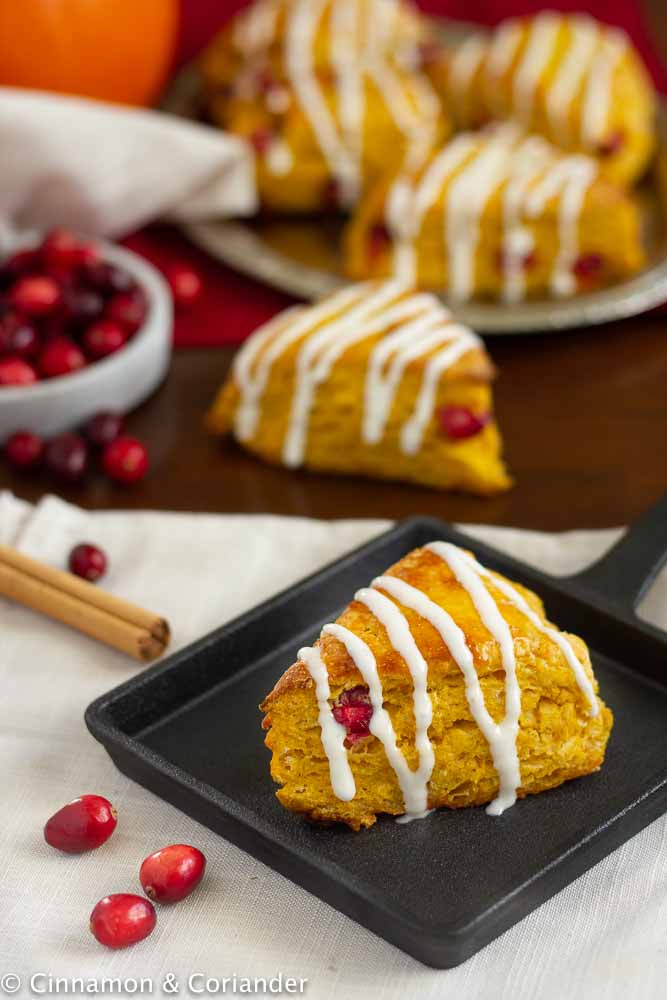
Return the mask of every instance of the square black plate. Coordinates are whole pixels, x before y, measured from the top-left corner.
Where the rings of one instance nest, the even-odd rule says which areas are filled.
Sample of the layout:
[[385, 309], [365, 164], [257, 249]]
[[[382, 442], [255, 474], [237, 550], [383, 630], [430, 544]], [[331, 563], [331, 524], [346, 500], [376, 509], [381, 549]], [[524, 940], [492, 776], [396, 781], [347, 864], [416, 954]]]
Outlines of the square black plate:
[[[443, 522], [421, 517], [407, 521], [94, 702], [85, 714], [89, 730], [103, 743], [120, 770], [368, 928], [429, 965], [447, 968], [461, 963], [667, 809], [667, 638], [662, 632], [638, 621], [628, 605], [655, 570], [667, 543], [667, 506], [663, 501], [602, 563], [576, 578], [557, 581], [459, 533]], [[482, 562], [541, 593], [551, 619], [588, 639], [601, 692], [617, 719], [601, 772], [521, 802], [498, 818], [490, 818], [482, 808], [436, 812], [424, 821], [403, 825], [383, 817], [371, 830], [356, 834], [345, 828], [315, 828], [282, 808], [276, 800], [257, 706], [304, 644], [315, 640], [323, 623], [334, 619], [355, 591], [413, 548], [439, 537], [472, 548]], [[606, 599], [596, 595], [595, 586], [612, 592]]]

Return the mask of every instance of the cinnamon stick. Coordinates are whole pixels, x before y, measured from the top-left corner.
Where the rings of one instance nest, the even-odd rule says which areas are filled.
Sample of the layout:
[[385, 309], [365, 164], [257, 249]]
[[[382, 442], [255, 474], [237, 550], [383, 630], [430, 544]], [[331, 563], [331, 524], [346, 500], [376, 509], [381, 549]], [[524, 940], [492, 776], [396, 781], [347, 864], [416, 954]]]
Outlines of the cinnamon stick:
[[149, 662], [159, 656], [169, 643], [170, 629], [165, 619], [129, 602], [115, 596], [73, 575], [38, 562], [6, 546], [0, 545], [0, 594], [74, 628], [127, 654], [142, 662]]

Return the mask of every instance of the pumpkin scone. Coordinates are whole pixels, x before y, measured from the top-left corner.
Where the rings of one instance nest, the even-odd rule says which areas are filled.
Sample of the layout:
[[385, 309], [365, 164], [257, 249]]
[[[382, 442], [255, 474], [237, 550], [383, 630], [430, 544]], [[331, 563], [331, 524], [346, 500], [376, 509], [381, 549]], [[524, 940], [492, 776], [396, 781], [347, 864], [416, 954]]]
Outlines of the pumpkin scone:
[[395, 281], [362, 283], [344, 288], [316, 305], [291, 308], [252, 335], [237, 354], [230, 378], [221, 389], [208, 417], [208, 426], [218, 434], [232, 433], [243, 446], [266, 461], [287, 466], [413, 482], [440, 489], [456, 489], [484, 495], [506, 490], [511, 484], [502, 462], [500, 435], [492, 413], [491, 382], [495, 372], [480, 338], [456, 321], [432, 294], [412, 292], [411, 286]]
[[325, 626], [315, 646], [304, 648], [261, 705], [273, 779], [281, 786], [276, 795], [284, 807], [317, 822], [341, 822], [356, 830], [373, 825], [379, 813], [418, 819], [437, 807], [456, 808], [490, 803], [486, 812], [497, 816], [525, 795], [539, 793], [601, 768], [613, 716], [600, 698], [585, 642], [547, 622], [542, 602], [534, 593], [481, 566], [470, 553], [449, 543], [436, 542], [413, 551], [358, 593], [335, 623]]
[[500, 298], [509, 302], [545, 295], [564, 297], [598, 288], [635, 274], [644, 264], [639, 206], [631, 194], [601, 177], [596, 160], [581, 154], [565, 156], [539, 136], [527, 135], [514, 123], [502, 123], [474, 132], [460, 133], [416, 172], [402, 172], [378, 185], [362, 200], [347, 228], [344, 241], [345, 272], [353, 279], [395, 276], [425, 288], [446, 292], [452, 299], [462, 301], [473, 296]]
[[452, 132], [447, 114], [420, 62], [420, 51], [427, 34], [426, 21], [407, 4], [390, 0], [257, 0], [217, 37], [201, 60], [204, 104], [209, 117], [218, 125], [250, 141], [256, 153], [258, 190], [264, 207], [276, 212], [297, 213], [351, 208], [376, 176], [385, 171], [388, 163], [416, 167]]
[[492, 119], [517, 119], [526, 129], [540, 133], [564, 150], [582, 152], [597, 158], [602, 174], [618, 184], [631, 184], [644, 172], [655, 147], [655, 95], [652, 83], [639, 55], [623, 31], [603, 24], [584, 14], [562, 14], [546, 11], [534, 16], [512, 19], [501, 23], [493, 32], [473, 34], [454, 49], [438, 54], [429, 68], [433, 81], [456, 116], [458, 127], [476, 128]]

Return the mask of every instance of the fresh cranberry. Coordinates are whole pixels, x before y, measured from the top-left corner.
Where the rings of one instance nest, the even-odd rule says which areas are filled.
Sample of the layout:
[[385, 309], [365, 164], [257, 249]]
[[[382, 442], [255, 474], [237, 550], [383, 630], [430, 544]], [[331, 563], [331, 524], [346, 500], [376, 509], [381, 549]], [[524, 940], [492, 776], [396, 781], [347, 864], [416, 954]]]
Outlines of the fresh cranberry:
[[48, 342], [41, 351], [38, 360], [38, 367], [42, 376], [46, 378], [58, 377], [74, 373], [85, 366], [85, 358], [79, 347], [70, 339], [66, 337], [56, 337]]
[[94, 545], [87, 543], [80, 543], [72, 549], [69, 555], [68, 564], [70, 572], [90, 582], [96, 582], [105, 574], [107, 567], [107, 558], [103, 551]]
[[20, 311], [30, 316], [45, 316], [52, 312], [62, 303], [62, 292], [59, 283], [49, 276], [34, 275], [21, 277], [10, 291], [10, 299], [13, 305]]
[[341, 204], [341, 194], [340, 185], [336, 178], [330, 178], [326, 183], [323, 190], [322, 197], [323, 208], [333, 212], [340, 210]]
[[29, 431], [17, 431], [10, 436], [5, 443], [4, 449], [6, 458], [13, 466], [23, 469], [34, 467], [40, 462], [44, 448], [43, 440], [37, 435]]
[[201, 278], [195, 270], [186, 265], [176, 264], [168, 268], [165, 273], [175, 302], [178, 306], [186, 307], [193, 303], [201, 296], [203, 285]]
[[488, 424], [490, 417], [489, 413], [477, 415], [466, 407], [455, 405], [442, 407], [438, 412], [437, 417], [441, 430], [450, 438], [454, 440], [461, 440], [469, 438], [477, 434]]
[[608, 157], [614, 155], [623, 145], [625, 141], [625, 137], [622, 131], [616, 131], [609, 136], [597, 146], [597, 154], [603, 157]]
[[100, 318], [104, 310], [105, 305], [103, 297], [98, 292], [88, 289], [70, 289], [65, 290], [64, 297], [64, 312], [71, 323], [79, 327], [86, 326]]
[[99, 359], [116, 352], [124, 346], [128, 337], [127, 331], [116, 321], [109, 319], [103, 319], [89, 327], [85, 332], [82, 338], [82, 344], [87, 355], [93, 359]]
[[586, 279], [597, 275], [602, 268], [604, 263], [604, 259], [601, 254], [593, 253], [581, 255], [574, 264], [572, 269], [575, 275], [581, 279]]
[[25, 249], [16, 252], [7, 259], [3, 265], [3, 269], [13, 276], [14, 279], [22, 275], [32, 272], [40, 268], [41, 260], [39, 249]]
[[333, 705], [333, 715], [336, 721], [345, 727], [347, 735], [345, 743], [350, 746], [369, 735], [369, 726], [373, 711], [368, 688], [362, 684], [351, 689], [344, 690]]
[[150, 935], [156, 924], [156, 913], [152, 904], [143, 897], [134, 894], [120, 893], [107, 896], [98, 902], [91, 913], [90, 922], [91, 932], [100, 943], [110, 948], [116, 949], [123, 948], [136, 943]]
[[179, 901], [187, 897], [197, 886], [203, 878], [206, 865], [206, 859], [202, 852], [191, 846], [177, 843], [157, 851], [145, 859], [140, 868], [140, 881], [149, 898], [160, 903], [170, 903]]
[[141, 326], [146, 318], [147, 306], [145, 297], [139, 288], [131, 292], [117, 293], [108, 303], [106, 309], [106, 317], [122, 325], [129, 334], [135, 333]]
[[48, 268], [65, 271], [80, 267], [85, 264], [94, 262], [98, 257], [97, 247], [91, 243], [81, 240], [70, 231], [62, 228], [56, 228], [47, 234], [41, 246], [42, 256]]
[[258, 128], [250, 134], [249, 140], [255, 151], [258, 155], [262, 156], [266, 155], [274, 139], [272, 131], [268, 128]]
[[117, 826], [117, 815], [113, 806], [105, 797], [89, 794], [80, 797], [65, 805], [48, 820], [44, 828], [44, 836], [47, 843], [51, 846], [66, 853], [81, 853], [99, 847], [109, 839]]
[[78, 433], [63, 433], [48, 441], [45, 448], [44, 457], [46, 467], [59, 479], [73, 483], [80, 481], [85, 475], [88, 465], [88, 452], [85, 441]]
[[95, 289], [104, 295], [111, 295], [122, 292], [132, 291], [136, 286], [133, 278], [127, 271], [108, 262], [99, 260], [87, 265], [82, 273], [82, 277], [91, 288]]
[[39, 339], [34, 325], [28, 320], [13, 312], [9, 312], [0, 318], [0, 352], [6, 352], [17, 356], [29, 358], [35, 355], [39, 346]]
[[375, 262], [387, 249], [391, 241], [390, 233], [384, 223], [378, 223], [372, 226], [369, 234], [368, 251], [371, 262]]
[[0, 360], [0, 387], [5, 386], [28, 386], [38, 381], [38, 376], [34, 368], [26, 361], [19, 357], [9, 356]]
[[83, 429], [86, 438], [95, 446], [99, 448], [105, 447], [121, 435], [124, 429], [124, 419], [121, 414], [109, 411], [100, 411], [88, 421]]
[[144, 477], [148, 470], [149, 462], [147, 450], [141, 442], [134, 438], [127, 436], [120, 436], [106, 447], [103, 454], [103, 465], [106, 472], [111, 478], [119, 482], [130, 484], [138, 481]]

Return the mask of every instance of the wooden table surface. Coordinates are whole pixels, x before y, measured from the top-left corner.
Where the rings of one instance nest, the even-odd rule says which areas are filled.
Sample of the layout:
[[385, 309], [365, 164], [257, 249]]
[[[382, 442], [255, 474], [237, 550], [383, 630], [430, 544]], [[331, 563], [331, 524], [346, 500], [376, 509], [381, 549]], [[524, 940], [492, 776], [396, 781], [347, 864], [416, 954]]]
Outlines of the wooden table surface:
[[[403, 517], [423, 512], [456, 521], [485, 522], [551, 530], [618, 525], [634, 518], [667, 490], [667, 313], [565, 334], [488, 338], [487, 345], [501, 373], [496, 388], [497, 413], [505, 439], [508, 462], [517, 485], [501, 497], [487, 499], [439, 493], [411, 486], [323, 476], [268, 467], [242, 452], [235, 444], [212, 439], [203, 428], [203, 415], [229, 365], [233, 352], [228, 349], [183, 350], [176, 354], [166, 384], [129, 420], [129, 429], [149, 445], [153, 469], [144, 482], [132, 488], [117, 487], [97, 473], [82, 487], [57, 491], [70, 501], [92, 508], [143, 508], [230, 512], [269, 512], [318, 517]], [[0, 485], [33, 502], [56, 485], [46, 479], [13, 475], [4, 464], [0, 465]]]

